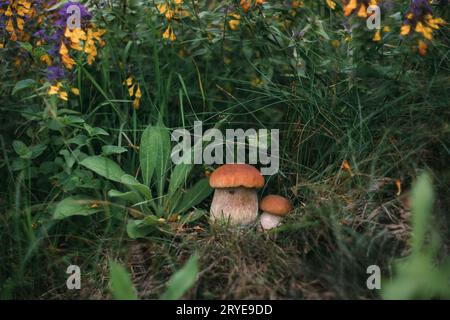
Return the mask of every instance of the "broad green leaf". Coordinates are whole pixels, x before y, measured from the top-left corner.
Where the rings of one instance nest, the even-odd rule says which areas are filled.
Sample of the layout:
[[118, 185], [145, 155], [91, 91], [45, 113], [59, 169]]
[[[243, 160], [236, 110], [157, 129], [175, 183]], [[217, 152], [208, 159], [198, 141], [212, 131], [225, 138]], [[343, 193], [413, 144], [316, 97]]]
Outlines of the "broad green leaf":
[[171, 149], [169, 132], [163, 125], [153, 126], [149, 125], [144, 131], [142, 135], [140, 147], [140, 162], [144, 185], [149, 185], [154, 174], [155, 175], [159, 196], [163, 188], [164, 180], [170, 157], [170, 149]]
[[413, 251], [416, 252], [420, 250], [425, 238], [426, 232], [429, 225], [429, 219], [434, 199], [433, 190], [431, 184], [429, 175], [423, 173], [417, 180], [413, 187], [411, 196], [412, 200], [411, 208], [412, 210], [412, 224], [413, 228], [412, 233], [412, 245]]
[[119, 146], [111, 145], [106, 145], [102, 146], [102, 154], [106, 156], [114, 154], [120, 154], [128, 151], [127, 150], [127, 149], [123, 147]]
[[198, 261], [199, 258], [197, 254], [193, 254], [183, 267], [172, 276], [169, 280], [167, 284], [167, 289], [165, 293], [161, 297], [162, 300], [177, 300], [181, 298], [196, 282], [199, 270]]
[[170, 199], [175, 192], [179, 191], [178, 189], [183, 185], [184, 185], [194, 165], [190, 164], [179, 164], [177, 165], [176, 165], [172, 173], [170, 178], [170, 182], [168, 190], [168, 198]]
[[38, 157], [46, 150], [47, 146], [48, 145], [42, 144], [39, 144], [29, 147], [32, 153], [31, 159], [34, 159]]
[[16, 153], [23, 159], [30, 159], [32, 155], [32, 150], [26, 146], [23, 142], [18, 140], [14, 140], [12, 145]]
[[125, 175], [125, 173], [120, 167], [117, 163], [107, 158], [100, 156], [90, 156], [82, 160], [80, 164], [85, 167], [93, 171], [99, 175], [112, 181], [121, 182], [121, 177]]
[[63, 219], [72, 216], [87, 216], [93, 214], [102, 210], [102, 208], [97, 206], [94, 207], [95, 200], [90, 199], [86, 197], [80, 196], [75, 196], [66, 198], [58, 203], [53, 214], [53, 219]]
[[33, 49], [33, 47], [31, 43], [27, 42], [22, 42], [18, 41], [18, 42], [20, 46], [20, 47], [24, 49], [30, 53], [32, 53]]
[[119, 300], [138, 300], [136, 293], [129, 274], [125, 268], [121, 265], [116, 263], [117, 262], [110, 261], [110, 287], [111, 293], [114, 299]]
[[120, 182], [124, 184], [129, 187], [129, 188], [138, 192], [144, 196], [146, 200], [151, 200], [152, 198], [151, 192], [148, 186], [142, 184], [138, 181], [132, 176], [128, 174], [126, 174], [121, 177]]
[[133, 191], [125, 192], [123, 192], [116, 190], [113, 189], [108, 191], [108, 196], [111, 198], [117, 198], [129, 201], [134, 204], [135, 203], [137, 203], [141, 201], [141, 198], [137, 192]]
[[12, 95], [14, 95], [19, 91], [24, 89], [29, 88], [35, 85], [36, 83], [36, 81], [31, 79], [26, 79], [24, 80], [18, 81], [15, 85], [12, 91]]
[[203, 217], [207, 215], [207, 211], [201, 209], [197, 209], [185, 215], [182, 215], [181, 220], [182, 223], [190, 223], [194, 222]]
[[157, 217], [153, 216], [149, 216], [151, 217], [147, 217], [143, 220], [136, 220], [132, 219], [128, 220], [127, 227], [126, 225], [127, 234], [131, 239], [135, 239], [144, 238], [153, 231], [155, 230], [155, 226], [157, 223]]
[[190, 208], [197, 205], [205, 199], [212, 193], [213, 189], [209, 185], [208, 179], [205, 178], [199, 181], [191, 188], [185, 193], [182, 200], [176, 207], [174, 212], [181, 213]]

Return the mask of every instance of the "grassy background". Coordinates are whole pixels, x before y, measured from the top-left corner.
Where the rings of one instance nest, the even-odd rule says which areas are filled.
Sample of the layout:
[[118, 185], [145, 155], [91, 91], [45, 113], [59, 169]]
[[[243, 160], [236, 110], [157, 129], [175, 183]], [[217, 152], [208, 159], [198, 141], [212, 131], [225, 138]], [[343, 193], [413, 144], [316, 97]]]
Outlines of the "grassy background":
[[[217, 0], [193, 7], [187, 1], [184, 5], [192, 17], [174, 22], [177, 40], [172, 43], [160, 38], [168, 21], [155, 13], [154, 3], [144, 5], [137, 1], [115, 1], [111, 7], [96, 11], [97, 23], [108, 30], [100, 56], [93, 67], [80, 63], [74, 72], [81, 96], [72, 98], [66, 106], [28, 92], [11, 96], [15, 74], [11, 63], [2, 63], [1, 107], [0, 238], [0, 286], [2, 298], [108, 298], [108, 260], [117, 260], [128, 266], [140, 297], [156, 298], [163, 294], [167, 280], [195, 252], [199, 252], [200, 278], [184, 297], [195, 299], [288, 298], [379, 298], [379, 292], [366, 289], [367, 266], [377, 264], [386, 278], [392, 278], [392, 262], [410, 253], [410, 215], [409, 188], [419, 173], [426, 170], [431, 173], [436, 194], [433, 223], [443, 236], [439, 257], [447, 257], [449, 242], [449, 91], [449, 42], [447, 28], [439, 32], [426, 57], [419, 56], [407, 41], [398, 37], [399, 24], [378, 43], [371, 42], [372, 33], [355, 29], [350, 42], [342, 28], [341, 17], [318, 1], [307, 1], [304, 8], [296, 9], [276, 3], [242, 16], [238, 30], [230, 30], [226, 21], [231, 7]], [[195, 225], [183, 226], [173, 225], [174, 235], [154, 234], [146, 240], [129, 240], [125, 230], [126, 214], [117, 216], [103, 212], [87, 217], [73, 217], [61, 222], [50, 219], [55, 203], [67, 194], [88, 193], [106, 200], [107, 185], [97, 178], [91, 186], [84, 185], [85, 174], [76, 162], [70, 170], [55, 159], [62, 159], [61, 150], [79, 150], [70, 140], [84, 131], [77, 122], [54, 130], [50, 110], [62, 118], [65, 107], [72, 110], [90, 126], [104, 129], [110, 135], [89, 140], [80, 150], [87, 154], [98, 154], [104, 144], [124, 145], [129, 151], [113, 158], [128, 172], [137, 173], [138, 146], [143, 128], [161, 117], [169, 128], [183, 127], [191, 131], [195, 120], [202, 120], [205, 129], [223, 121], [220, 128], [280, 128], [280, 174], [270, 177], [260, 194], [275, 193], [290, 197], [296, 210], [279, 230], [267, 235], [250, 230], [240, 233], [210, 227], [205, 217]], [[18, 170], [12, 140], [23, 140], [27, 145], [46, 144], [46, 152]], [[65, 285], [66, 269], [69, 264], [78, 264], [82, 271], [82, 291], [68, 291]], [[138, 81], [143, 92], [141, 107], [134, 111], [124, 82], [131, 74]], [[340, 168], [344, 159], [350, 163], [353, 175]], [[403, 192], [396, 196], [395, 179], [401, 179]], [[196, 176], [213, 168], [198, 166]], [[208, 198], [200, 207], [207, 209], [210, 203]]]

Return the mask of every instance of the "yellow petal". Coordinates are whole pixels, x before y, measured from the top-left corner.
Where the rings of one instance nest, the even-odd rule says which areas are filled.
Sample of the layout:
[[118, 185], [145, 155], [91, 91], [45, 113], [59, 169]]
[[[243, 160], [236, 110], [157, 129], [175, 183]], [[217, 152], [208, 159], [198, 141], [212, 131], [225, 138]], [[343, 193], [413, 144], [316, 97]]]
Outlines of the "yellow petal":
[[74, 95], [79, 96], [80, 94], [80, 92], [78, 88], [71, 88], [71, 91]]
[[372, 40], [376, 42], [379, 42], [381, 39], [381, 32], [382, 31], [378, 30], [377, 31], [373, 37]]

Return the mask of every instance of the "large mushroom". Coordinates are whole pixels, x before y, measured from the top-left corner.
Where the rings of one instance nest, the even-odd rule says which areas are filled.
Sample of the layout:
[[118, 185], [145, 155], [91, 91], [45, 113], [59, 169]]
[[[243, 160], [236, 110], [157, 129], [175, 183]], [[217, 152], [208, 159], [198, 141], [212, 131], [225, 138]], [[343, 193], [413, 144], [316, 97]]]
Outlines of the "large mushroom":
[[263, 187], [265, 182], [264, 178], [256, 168], [247, 164], [225, 164], [218, 168], [211, 174], [209, 182], [211, 187], [215, 189], [210, 211], [211, 221], [219, 220], [224, 221], [232, 225], [249, 224], [253, 222], [257, 219], [258, 211], [258, 199], [256, 189]]
[[276, 227], [281, 223], [282, 217], [288, 214], [293, 208], [291, 202], [287, 199], [281, 196], [277, 195], [268, 195], [261, 200], [260, 207], [263, 212], [260, 218], [260, 225], [263, 230], [267, 230], [272, 229]]

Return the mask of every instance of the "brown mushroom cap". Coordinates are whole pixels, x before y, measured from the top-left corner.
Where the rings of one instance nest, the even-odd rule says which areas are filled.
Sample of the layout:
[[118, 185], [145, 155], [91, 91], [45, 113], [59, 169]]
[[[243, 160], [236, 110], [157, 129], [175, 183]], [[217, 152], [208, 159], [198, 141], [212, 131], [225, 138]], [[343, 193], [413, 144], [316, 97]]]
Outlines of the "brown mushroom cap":
[[273, 215], [283, 216], [288, 214], [293, 208], [291, 202], [287, 199], [281, 196], [277, 195], [269, 195], [265, 197], [261, 201], [260, 205], [260, 209], [265, 212], [269, 213]]
[[234, 188], [238, 187], [253, 188], [259, 188], [263, 187], [265, 182], [264, 178], [258, 170], [254, 167], [250, 165], [246, 164], [225, 164], [218, 168], [211, 174], [209, 182], [211, 187], [216, 188]]

